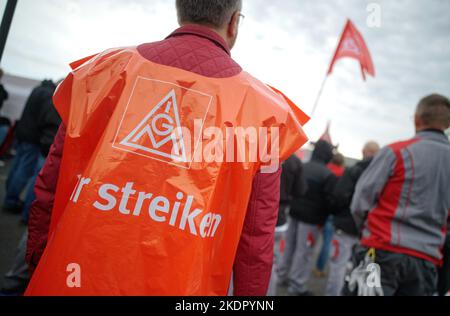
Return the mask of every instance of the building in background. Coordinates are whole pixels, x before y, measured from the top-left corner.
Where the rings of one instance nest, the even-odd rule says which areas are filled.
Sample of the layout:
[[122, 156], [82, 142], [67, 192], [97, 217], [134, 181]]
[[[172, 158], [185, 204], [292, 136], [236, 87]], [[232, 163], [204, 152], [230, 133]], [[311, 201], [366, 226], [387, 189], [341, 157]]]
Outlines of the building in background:
[[39, 81], [11, 75], [5, 74], [2, 81], [5, 87], [9, 94], [9, 99], [5, 103], [1, 112], [1, 116], [7, 117], [12, 121], [16, 121], [20, 119], [27, 99], [34, 88], [40, 84]]

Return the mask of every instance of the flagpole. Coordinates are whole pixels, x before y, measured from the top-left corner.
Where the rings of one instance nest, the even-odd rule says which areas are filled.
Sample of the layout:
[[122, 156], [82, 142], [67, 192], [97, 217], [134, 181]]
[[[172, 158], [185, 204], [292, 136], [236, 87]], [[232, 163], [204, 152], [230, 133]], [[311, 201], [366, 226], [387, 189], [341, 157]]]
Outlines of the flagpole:
[[322, 95], [328, 78], [328, 73], [327, 73], [323, 81], [320, 89], [315, 102], [311, 115], [311, 117], [313, 117], [317, 109]]
[[336, 57], [339, 51], [340, 46], [343, 39], [343, 37], [348, 26], [350, 20], [348, 20], [340, 37], [337, 47], [330, 64], [329, 69], [323, 81], [320, 89], [315, 102], [311, 115], [311, 117], [313, 117], [319, 105], [320, 100], [322, 95], [328, 78], [331, 73], [332, 70], [335, 62], [336, 61]]
[[6, 43], [12, 22], [18, 0], [8, 0], [6, 6], [0, 28], [0, 61], [2, 59]]

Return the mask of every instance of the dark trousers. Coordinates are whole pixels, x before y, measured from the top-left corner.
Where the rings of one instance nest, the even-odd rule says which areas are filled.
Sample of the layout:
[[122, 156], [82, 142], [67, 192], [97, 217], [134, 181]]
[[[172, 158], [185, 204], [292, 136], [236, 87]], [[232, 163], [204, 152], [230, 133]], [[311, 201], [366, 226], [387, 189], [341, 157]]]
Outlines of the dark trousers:
[[6, 184], [6, 197], [4, 203], [4, 207], [13, 209], [22, 206], [20, 200], [20, 196], [27, 186], [35, 173], [39, 157], [41, 155], [39, 146], [27, 143], [19, 143], [17, 147], [17, 153], [14, 159]]
[[[378, 250], [376, 252], [376, 263], [381, 267], [381, 283], [385, 296], [434, 296], [437, 292], [438, 275], [437, 268], [433, 263], [407, 255]], [[368, 248], [357, 247], [353, 259], [353, 263], [357, 266], [363, 261], [368, 251]], [[349, 293], [347, 285], [344, 291], [344, 295], [353, 295]]]
[[38, 158], [38, 160], [37, 164], [35, 168], [34, 174], [31, 180], [25, 196], [25, 199], [23, 208], [22, 213], [22, 217], [24, 222], [27, 223], [29, 218], [29, 212], [33, 202], [37, 199], [34, 192], [35, 186], [36, 181], [38, 176], [45, 163], [45, 157], [40, 154]]
[[444, 249], [444, 264], [439, 270], [439, 281], [438, 286], [439, 294], [442, 296], [446, 295], [450, 290], [450, 239], [448, 239], [446, 243], [446, 245]]
[[334, 232], [335, 232], [333, 222], [333, 218], [331, 215], [324, 226], [322, 234], [323, 236], [323, 242], [320, 254], [317, 262], [316, 267], [318, 271], [323, 272], [325, 271], [329, 261], [331, 248]]

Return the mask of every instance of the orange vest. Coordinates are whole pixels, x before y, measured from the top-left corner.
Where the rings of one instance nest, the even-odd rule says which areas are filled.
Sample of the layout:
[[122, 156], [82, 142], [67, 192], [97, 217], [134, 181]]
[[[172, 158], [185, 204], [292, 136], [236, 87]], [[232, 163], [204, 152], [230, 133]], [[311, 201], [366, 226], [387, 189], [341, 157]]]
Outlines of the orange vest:
[[[280, 161], [285, 160], [308, 140], [301, 129], [309, 118], [280, 92], [263, 84], [244, 72], [234, 77], [222, 79], [209, 78], [182, 70], [153, 63], [145, 59], [133, 48], [111, 50], [73, 64], [74, 70], [56, 91], [54, 101], [67, 129], [64, 152], [47, 248], [27, 290], [28, 295], [227, 295], [233, 263], [242, 230], [254, 176], [267, 162], [263, 154], [253, 155], [249, 129], [260, 133], [260, 143], [267, 144], [266, 153], [278, 147]], [[71, 269], [75, 264], [79, 282], [73, 285]], [[242, 139], [235, 131], [240, 128], [246, 133]]]

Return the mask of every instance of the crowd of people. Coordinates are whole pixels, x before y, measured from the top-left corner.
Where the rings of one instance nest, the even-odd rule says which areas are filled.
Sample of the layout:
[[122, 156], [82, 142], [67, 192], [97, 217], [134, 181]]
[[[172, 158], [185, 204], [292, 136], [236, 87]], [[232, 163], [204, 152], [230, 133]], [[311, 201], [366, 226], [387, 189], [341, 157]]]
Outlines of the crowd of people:
[[[61, 121], [60, 117], [53, 104], [52, 98], [57, 85], [50, 80], [44, 80], [40, 85], [34, 88], [27, 100], [20, 120], [14, 124], [7, 118], [2, 119], [3, 124], [0, 130], [0, 144], [4, 158], [13, 157], [9, 167], [9, 171], [5, 185], [5, 198], [2, 205], [3, 212], [21, 215], [21, 222], [27, 225], [31, 206], [35, 199], [34, 186], [35, 182], [48, 154]], [[2, 294], [19, 294], [24, 292], [29, 280], [29, 268], [25, 261], [25, 255], [27, 246], [28, 232], [26, 231], [19, 244], [13, 266], [4, 278]], [[0, 100], [4, 101], [8, 98], [8, 93], [2, 84], [0, 90]]]
[[[274, 173], [256, 172], [248, 186], [248, 200], [242, 216], [243, 228], [235, 245], [230, 239], [226, 248], [236, 255], [231, 259], [224, 255], [223, 262], [234, 261], [232, 266], [205, 266], [200, 275], [189, 275], [185, 278], [200, 284], [211, 282], [211, 287], [189, 284], [188, 289], [178, 288], [173, 293], [222, 293], [218, 280], [226, 274], [229, 268], [233, 270], [233, 294], [246, 296], [277, 295], [284, 289], [291, 296], [310, 296], [315, 294], [308, 286], [312, 275], [327, 277], [326, 296], [350, 295], [416, 295], [427, 296], [448, 294], [450, 279], [450, 193], [450, 142], [445, 132], [450, 126], [450, 100], [442, 95], [434, 94], [421, 99], [415, 113], [416, 134], [411, 140], [399, 142], [382, 148], [374, 141], [367, 142], [362, 151], [363, 160], [347, 167], [344, 157], [326, 136], [316, 142], [310, 159], [304, 161], [293, 155]], [[15, 153], [6, 185], [6, 195], [2, 210], [21, 214], [29, 229], [21, 241], [14, 266], [5, 278], [3, 294], [22, 295], [28, 285], [30, 274], [39, 273], [31, 287], [31, 294], [45, 293], [45, 282], [51, 274], [44, 265], [57, 262], [56, 246], [50, 247], [44, 264], [42, 258], [48, 244], [59, 178], [64, 176], [63, 160], [65, 143], [70, 140], [70, 151], [86, 144], [107, 141], [107, 137], [84, 135], [79, 129], [77, 136], [67, 136], [68, 124], [77, 125], [66, 117], [63, 123], [53, 103], [55, 99], [68, 106], [73, 105], [72, 92], [75, 83], [90, 87], [91, 98], [83, 94], [77, 96], [86, 105], [94, 99], [96, 103], [85, 114], [100, 116], [94, 111], [100, 108], [107, 112], [101, 122], [109, 118], [111, 105], [119, 100], [128, 75], [117, 75], [124, 63], [115, 66], [114, 53], [100, 55], [98, 68], [86, 70], [94, 77], [88, 79], [69, 76], [61, 85], [55, 97], [56, 83], [45, 81], [31, 93], [21, 119], [16, 126], [7, 121], [5, 133], [0, 127], [0, 138], [5, 141], [10, 130], [14, 129], [15, 140], [12, 146]], [[231, 57], [230, 52], [237, 38], [243, 1], [203, 1], [177, 0], [178, 17], [181, 27], [162, 42], [143, 44], [130, 54], [137, 54], [155, 68], [156, 64], [202, 76], [203, 80], [231, 80], [241, 74], [242, 69]], [[84, 239], [77, 246], [80, 253], [91, 248]], [[9, 95], [0, 85], [0, 107]], [[68, 216], [61, 224], [59, 234], [72, 224]], [[193, 273], [189, 268], [195, 264], [178, 263], [186, 274]], [[97, 75], [105, 77], [106, 73], [112, 78], [101, 87]], [[66, 293], [56, 284], [46, 284], [57, 294]], [[240, 221], [236, 216], [234, 224], [226, 221], [228, 234]], [[212, 251], [205, 260], [212, 260], [221, 255]], [[236, 196], [224, 196], [220, 199], [233, 201], [237, 206]], [[56, 245], [62, 241], [57, 231], [52, 240]], [[83, 238], [83, 228], [77, 227], [76, 238]], [[110, 159], [106, 155], [97, 153], [92, 159]], [[200, 255], [209, 248], [203, 244], [196, 251]], [[91, 67], [93, 63], [80, 62], [78, 66]], [[274, 100], [273, 90], [263, 90]], [[159, 292], [152, 287], [155, 294], [164, 293], [162, 284]], [[240, 194], [229, 187], [228, 194]], [[156, 263], [149, 268], [165, 268]], [[185, 280], [182, 272], [174, 277]], [[96, 285], [91, 285], [93, 293], [97, 290]], [[242, 111], [241, 116], [254, 112]], [[194, 185], [186, 180], [185, 187]], [[244, 88], [236, 83], [237, 91]], [[228, 176], [237, 171], [229, 169]], [[146, 251], [150, 258], [156, 254]], [[299, 148], [289, 148], [290, 153]]]
[[[298, 183], [304, 183], [302, 192], [292, 185], [292, 181], [282, 181], [282, 191], [290, 198], [287, 204], [285, 196], [280, 208], [283, 219], [289, 213], [289, 226], [283, 236], [278, 236], [277, 241], [285, 240], [286, 245], [284, 255], [277, 254], [275, 262], [277, 266], [272, 281], [287, 288], [291, 295], [309, 296], [314, 294], [308, 289], [308, 282], [315, 264], [315, 248], [320, 235], [327, 230], [327, 223], [331, 220], [335, 232], [331, 240], [324, 236], [323, 244], [331, 244], [326, 296], [352, 295], [366, 293], [389, 296], [402, 295], [420, 296], [445, 295], [450, 290], [449, 251], [450, 199], [449, 188], [450, 144], [445, 132], [450, 126], [450, 101], [442, 95], [431, 95], [421, 100], [417, 108], [415, 119], [416, 136], [410, 140], [393, 144], [381, 149], [376, 142], [368, 142], [363, 150], [363, 160], [340, 174], [336, 173], [335, 163], [327, 165], [333, 158], [333, 145], [323, 139], [316, 144], [311, 160], [302, 166], [300, 160], [294, 157], [298, 171], [291, 171], [292, 160], [283, 165], [283, 178], [304, 177], [304, 181], [297, 179]], [[380, 268], [378, 275], [380, 281], [378, 288], [365, 283], [370, 272], [368, 266], [375, 262]], [[359, 288], [355, 294], [355, 281]]]

